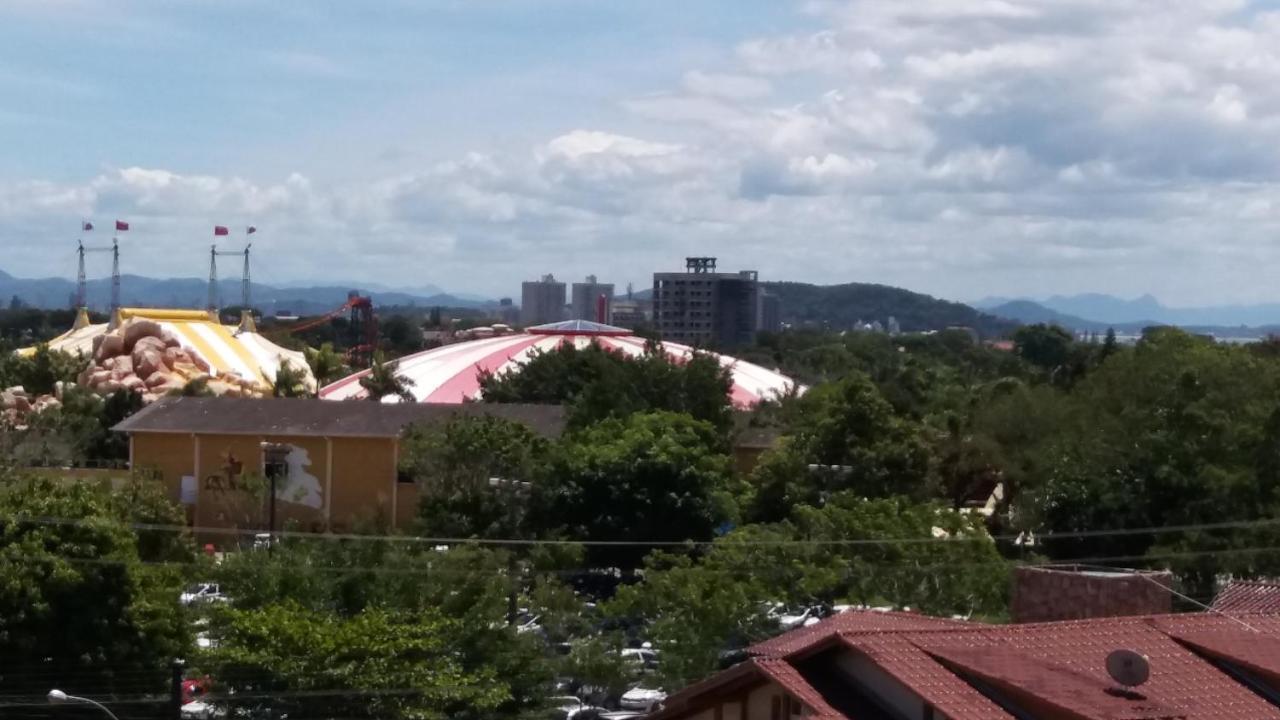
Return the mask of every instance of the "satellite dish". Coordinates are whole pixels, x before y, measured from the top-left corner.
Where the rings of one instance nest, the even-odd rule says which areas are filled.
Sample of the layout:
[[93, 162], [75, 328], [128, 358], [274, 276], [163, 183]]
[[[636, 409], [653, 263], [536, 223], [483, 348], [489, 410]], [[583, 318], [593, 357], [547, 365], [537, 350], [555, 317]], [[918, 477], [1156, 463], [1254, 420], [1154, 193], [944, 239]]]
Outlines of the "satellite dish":
[[1128, 688], [1140, 686], [1148, 680], [1150, 675], [1150, 665], [1147, 657], [1131, 650], [1121, 649], [1109, 653], [1106, 659], [1106, 668], [1109, 675], [1119, 684]]

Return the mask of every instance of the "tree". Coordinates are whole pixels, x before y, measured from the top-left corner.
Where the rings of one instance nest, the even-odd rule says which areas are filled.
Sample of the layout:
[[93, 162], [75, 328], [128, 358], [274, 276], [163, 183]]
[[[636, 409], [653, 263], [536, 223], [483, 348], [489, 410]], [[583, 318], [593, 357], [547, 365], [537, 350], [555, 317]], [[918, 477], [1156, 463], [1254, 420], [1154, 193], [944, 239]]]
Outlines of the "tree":
[[123, 434], [114, 432], [111, 428], [142, 407], [141, 394], [122, 389], [104, 398], [86, 389], [73, 385], [64, 388], [60, 405], [51, 406], [26, 417], [26, 429], [16, 432], [17, 441], [11, 452], [19, 462], [32, 465], [73, 464], [107, 461], [123, 461], [128, 459], [128, 439]]
[[[267, 710], [273, 716], [424, 719], [484, 716], [498, 709], [508, 697], [500, 681], [492, 672], [469, 672], [456, 656], [457, 623], [428, 608], [406, 614], [371, 608], [347, 617], [307, 609], [287, 603], [254, 610], [229, 610], [223, 614], [218, 625], [219, 645], [206, 662], [207, 669], [233, 694], [229, 696], [232, 714], [246, 710]], [[236, 693], [252, 698], [237, 702]]]
[[[231, 553], [212, 571], [226, 593], [235, 599], [235, 609], [267, 614], [283, 606], [299, 608], [324, 622], [338, 625], [376, 611], [390, 613], [386, 623], [396, 626], [423, 618], [442, 618], [448, 623], [448, 654], [468, 677], [485, 678], [501, 699], [495, 708], [483, 713], [475, 704], [454, 708], [454, 717], [515, 717], [535, 708], [549, 693], [550, 669], [543, 659], [540, 641], [531, 634], [520, 634], [503, 622], [509, 586], [507, 553], [464, 544], [442, 549], [415, 542], [399, 542], [394, 537], [378, 541], [341, 541], [325, 538], [287, 538], [270, 552]], [[392, 652], [378, 666], [394, 676], [412, 676], [420, 657]], [[371, 694], [388, 686], [362, 672], [344, 680], [356, 690]], [[369, 664], [379, 651], [370, 644], [358, 643], [356, 653], [370, 655]], [[305, 652], [301, 656], [311, 669], [321, 663], [322, 655]], [[211, 668], [222, 667], [216, 652], [208, 663]], [[311, 673], [295, 675], [301, 683]], [[336, 674], [325, 678], [336, 682]]]
[[[1280, 364], [1238, 347], [1218, 344], [1174, 329], [1149, 330], [1133, 349], [1113, 356], [1072, 389], [1060, 427], [1043, 446], [1039, 480], [1029, 484], [1016, 507], [1021, 523], [1039, 532], [1063, 532], [1188, 525], [1271, 518], [1280, 507], [1280, 483], [1266, 448], [1277, 437], [1274, 399], [1280, 389]], [[1212, 595], [1215, 576], [1228, 572], [1280, 570], [1278, 555], [1216, 554], [1220, 549], [1237, 547], [1250, 533], [1235, 531], [1108, 535], [1050, 540], [1041, 545], [1055, 559], [1114, 557], [1132, 558], [1149, 553], [1154, 563], [1186, 567], [1189, 595]], [[1177, 553], [1213, 552], [1183, 565]], [[1171, 562], [1159, 557], [1173, 553]]]
[[[139, 539], [125, 523], [132, 520], [129, 507], [87, 484], [8, 476], [0, 489], [0, 636], [0, 654], [12, 670], [0, 678], [0, 694], [43, 696], [53, 678], [75, 678], [77, 689], [85, 693], [135, 695], [164, 692], [170, 660], [187, 655], [189, 636], [178, 601], [183, 577], [172, 568], [143, 566]], [[27, 518], [57, 518], [55, 523]], [[151, 557], [168, 555], [170, 549], [163, 551]]]
[[326, 341], [317, 348], [305, 348], [304, 353], [318, 387], [322, 387], [344, 376], [349, 373], [349, 369], [342, 354], [335, 351], [333, 344]]
[[[737, 499], [744, 490], [734, 480], [728, 457], [718, 450], [720, 439], [713, 426], [673, 412], [638, 413], [624, 420], [606, 420], [577, 433], [561, 446], [534, 488], [537, 522], [551, 533], [593, 541], [665, 541], [708, 540], [719, 526], [737, 519]], [[646, 549], [642, 547], [592, 547], [587, 558], [594, 567], [636, 568]]]
[[400, 314], [393, 314], [383, 320], [379, 324], [379, 333], [382, 337], [389, 351], [396, 355], [401, 355], [421, 350], [423, 342], [423, 335], [420, 327], [407, 316]]
[[275, 379], [272, 385], [272, 397], [295, 398], [304, 397], [309, 394], [306, 384], [306, 378], [300, 370], [294, 368], [287, 360], [282, 359], [277, 369]]
[[535, 353], [518, 371], [501, 374], [482, 373], [480, 381], [482, 396], [486, 402], [566, 404], [570, 406], [570, 427], [581, 428], [607, 418], [622, 418], [632, 413], [661, 410], [684, 413], [713, 424], [721, 433], [727, 434], [732, 424], [732, 410], [729, 399], [732, 382], [731, 373], [713, 356], [700, 352], [683, 362], [674, 361], [657, 344], [649, 343], [642, 355], [635, 357], [612, 351], [593, 343], [581, 349], [572, 344], [564, 344], [551, 351]]
[[209, 386], [209, 378], [206, 376], [200, 376], [191, 379], [184, 384], [182, 388], [169, 391], [169, 395], [185, 397], [211, 397], [214, 395], [213, 391]]
[[794, 607], [848, 603], [910, 607], [930, 613], [1004, 613], [1009, 567], [978, 519], [934, 504], [918, 504], [902, 498], [867, 500], [848, 492], [833, 496], [823, 508], [796, 506], [790, 518], [779, 523], [747, 525], [715, 540], [701, 560], [683, 554], [655, 553], [647, 559], [643, 582], [621, 588], [605, 611], [612, 614], [638, 616], [648, 622], [647, 632], [662, 653], [661, 673], [668, 687], [681, 687], [714, 671], [723, 652], [736, 650], [778, 632], [776, 622], [764, 614], [777, 601]]
[[58, 382], [73, 383], [76, 377], [88, 364], [88, 359], [80, 355], [74, 355], [49, 348], [47, 344], [40, 343], [30, 355], [16, 356], [11, 362], [8, 372], [11, 381], [22, 386], [31, 395], [49, 394], [53, 393]]
[[373, 364], [368, 374], [360, 378], [359, 383], [366, 390], [369, 401], [380, 402], [384, 397], [395, 396], [405, 402], [413, 402], [415, 398], [411, 390], [414, 384], [412, 380], [398, 373], [396, 369], [396, 363], [384, 361], [383, 356], [379, 353], [374, 356]]
[[[493, 538], [525, 534], [523, 528], [511, 526], [524, 516], [525, 499], [518, 490], [534, 478], [548, 451], [547, 442], [520, 423], [490, 416], [459, 416], [441, 427], [410, 426], [403, 438], [400, 469], [417, 482], [420, 494], [419, 518], [422, 532], [430, 536]], [[491, 479], [507, 481], [492, 484]]]
[[868, 497], [906, 495], [921, 498], [931, 495], [930, 453], [920, 428], [911, 421], [899, 418], [865, 374], [855, 371], [840, 381], [816, 387], [797, 401], [799, 407], [792, 435], [762, 459], [752, 475], [756, 493], [751, 518], [763, 521], [782, 520], [792, 507], [801, 503], [819, 507], [830, 494], [848, 489]]
[[1108, 327], [1105, 336], [1103, 346], [1100, 352], [1100, 362], [1112, 355], [1118, 350], [1118, 344], [1116, 334], [1114, 328]]

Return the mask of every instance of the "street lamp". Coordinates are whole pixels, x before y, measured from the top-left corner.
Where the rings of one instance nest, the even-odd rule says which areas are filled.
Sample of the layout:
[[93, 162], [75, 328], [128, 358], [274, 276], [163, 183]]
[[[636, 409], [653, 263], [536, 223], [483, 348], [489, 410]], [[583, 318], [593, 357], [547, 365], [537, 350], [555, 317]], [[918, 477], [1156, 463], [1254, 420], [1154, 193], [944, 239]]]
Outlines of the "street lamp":
[[291, 449], [287, 444], [264, 442], [260, 442], [264, 457], [264, 473], [270, 481], [269, 512], [269, 539], [268, 552], [272, 552], [275, 541], [277, 481], [286, 467], [287, 457]]
[[88, 698], [71, 695], [57, 689], [53, 689], [48, 692], [47, 699], [50, 704], [64, 704], [69, 703], [86, 704], [98, 708], [113, 720], [118, 720], [120, 719], [105, 706], [98, 702]]

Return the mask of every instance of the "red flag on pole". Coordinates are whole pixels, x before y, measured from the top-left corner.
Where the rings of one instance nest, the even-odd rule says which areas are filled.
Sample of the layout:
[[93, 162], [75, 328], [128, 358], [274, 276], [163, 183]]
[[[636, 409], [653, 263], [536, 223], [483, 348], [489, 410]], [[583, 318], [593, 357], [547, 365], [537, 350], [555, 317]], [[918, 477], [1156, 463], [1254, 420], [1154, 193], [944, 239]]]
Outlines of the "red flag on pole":
[[213, 234], [216, 236], [225, 236], [229, 235], [229, 231], [227, 227], [223, 226], [215, 226]]
[[256, 233], [257, 229], [255, 226], [248, 226], [246, 230], [246, 234], [252, 234]]
[[118, 231], [129, 231], [129, 224], [128, 222], [116, 220], [115, 223], [115, 229]]
[[93, 231], [93, 224], [87, 221], [82, 223], [82, 231]]

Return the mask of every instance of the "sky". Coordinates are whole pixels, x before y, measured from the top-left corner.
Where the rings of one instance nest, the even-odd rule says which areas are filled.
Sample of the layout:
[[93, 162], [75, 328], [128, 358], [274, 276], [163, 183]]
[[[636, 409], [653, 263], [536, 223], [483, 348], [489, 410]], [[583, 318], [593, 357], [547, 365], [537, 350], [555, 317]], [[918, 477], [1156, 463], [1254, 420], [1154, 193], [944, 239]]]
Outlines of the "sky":
[[1151, 292], [1170, 306], [1280, 301], [1280, 50], [1280, 3], [1237, 0], [420, 0], [284, 3], [241, 0], [0, 0], [0, 269], [22, 277], [75, 275], [75, 242], [109, 243], [112, 220], [131, 223], [121, 238], [124, 271], [148, 276], [204, 276], [214, 224], [234, 228], [220, 247], [238, 249], [254, 225], [254, 280], [285, 286], [328, 282], [518, 297], [519, 282], [546, 274], [649, 286], [652, 272], [681, 269], [685, 255], [717, 255], [722, 270], [756, 269], [763, 279], [822, 283], [877, 282], [956, 299], [1104, 292], [1129, 297]]

